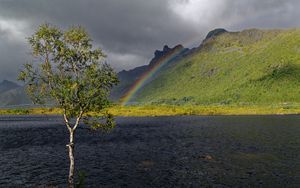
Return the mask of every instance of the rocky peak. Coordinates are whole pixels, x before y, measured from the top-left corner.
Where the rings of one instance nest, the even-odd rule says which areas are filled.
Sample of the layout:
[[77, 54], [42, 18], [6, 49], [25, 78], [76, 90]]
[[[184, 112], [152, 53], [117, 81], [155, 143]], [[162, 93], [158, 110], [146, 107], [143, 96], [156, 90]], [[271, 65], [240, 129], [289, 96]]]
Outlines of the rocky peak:
[[178, 45], [174, 46], [176, 47], [170, 48], [168, 45], [164, 45], [163, 49], [162, 51], [158, 50], [156, 50], [154, 54], [154, 58], [150, 61], [150, 66], [154, 65], [160, 58], [166, 55], [171, 52], [179, 49], [183, 49], [184, 47], [180, 44]]
[[183, 49], [184, 47], [184, 46], [180, 44], [176, 46], [173, 48], [173, 50], [178, 49]]
[[165, 52], [172, 50], [171, 49], [171, 47], [170, 49], [168, 45], [164, 45], [163, 50]]
[[224, 33], [227, 33], [228, 31], [222, 28], [219, 28], [215, 29], [209, 32], [206, 37], [205, 40], [218, 36]]
[[171, 47], [170, 49], [168, 45], [164, 45], [163, 50], [162, 51], [158, 50], [156, 50], [154, 54], [156, 56], [153, 58], [159, 58], [163, 56], [165, 54], [172, 50]]

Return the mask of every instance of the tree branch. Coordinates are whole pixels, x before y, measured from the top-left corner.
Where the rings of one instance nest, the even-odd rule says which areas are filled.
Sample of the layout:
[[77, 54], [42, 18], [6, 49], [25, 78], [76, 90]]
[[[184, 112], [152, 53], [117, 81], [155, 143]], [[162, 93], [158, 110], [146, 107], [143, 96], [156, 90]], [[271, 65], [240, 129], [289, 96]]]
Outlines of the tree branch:
[[72, 131], [72, 127], [70, 126], [69, 121], [66, 114], [66, 109], [64, 109], [64, 117], [65, 123], [67, 127], [70, 132]]
[[83, 114], [83, 111], [81, 110], [78, 117], [77, 116], [76, 122], [73, 128], [73, 131], [75, 131], [78, 126]]

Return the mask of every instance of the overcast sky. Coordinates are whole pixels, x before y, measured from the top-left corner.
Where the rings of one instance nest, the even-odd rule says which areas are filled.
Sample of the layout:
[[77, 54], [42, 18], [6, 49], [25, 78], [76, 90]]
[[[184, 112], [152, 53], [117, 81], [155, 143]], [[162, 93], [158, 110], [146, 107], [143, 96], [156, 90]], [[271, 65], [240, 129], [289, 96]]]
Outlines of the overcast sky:
[[148, 64], [156, 49], [162, 49], [164, 43], [173, 46], [180, 43], [187, 47], [198, 46], [209, 31], [215, 28], [224, 28], [231, 31], [235, 31], [250, 28], [279, 28], [300, 27], [300, 0], [295, 0], [0, 0], [0, 80], [7, 79], [14, 81], [22, 64], [28, 62], [31, 58], [29, 54], [30, 50], [25, 38], [31, 35], [38, 25], [47, 22], [63, 28], [76, 25], [83, 25], [91, 35], [95, 45], [102, 48], [108, 56], [107, 61], [118, 71], [125, 69], [130, 69], [141, 65]]

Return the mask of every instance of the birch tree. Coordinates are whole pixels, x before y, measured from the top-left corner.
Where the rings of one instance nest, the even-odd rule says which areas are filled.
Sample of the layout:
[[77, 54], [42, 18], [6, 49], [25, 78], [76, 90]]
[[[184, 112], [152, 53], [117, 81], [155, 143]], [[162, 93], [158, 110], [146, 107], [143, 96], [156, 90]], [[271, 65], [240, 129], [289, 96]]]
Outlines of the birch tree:
[[63, 118], [69, 133], [69, 142], [67, 145], [70, 162], [68, 181], [69, 188], [74, 188], [74, 178], [75, 162], [74, 158], [75, 138], [75, 132], [81, 121], [95, 129], [98, 128], [109, 129], [114, 126], [113, 116], [107, 114], [97, 117], [90, 117], [87, 113], [92, 111], [96, 112], [103, 111], [109, 103], [108, 97], [111, 89], [118, 82], [117, 75], [110, 66], [103, 61], [105, 57], [101, 49], [94, 49], [92, 45], [92, 41], [87, 32], [81, 27], [72, 27], [64, 31], [48, 24], [42, 24], [32, 36], [27, 39], [32, 50], [32, 54], [34, 58], [33, 63], [24, 64], [24, 68], [19, 75], [19, 80], [26, 82], [26, 89], [33, 102], [37, 104], [54, 103], [63, 110]]

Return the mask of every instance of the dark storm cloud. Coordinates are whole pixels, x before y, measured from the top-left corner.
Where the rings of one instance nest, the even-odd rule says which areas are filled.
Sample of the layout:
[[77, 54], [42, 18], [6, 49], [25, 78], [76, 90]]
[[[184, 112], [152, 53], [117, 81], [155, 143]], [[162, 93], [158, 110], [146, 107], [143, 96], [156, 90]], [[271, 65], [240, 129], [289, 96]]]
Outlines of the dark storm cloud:
[[[14, 80], [17, 75], [18, 70], [18, 66], [21, 62], [25, 62], [25, 58], [24, 57], [26, 56], [25, 47], [19, 44], [20, 43], [15, 43], [9, 40], [7, 40], [3, 37], [0, 37], [1, 44], [0, 45], [0, 80], [5, 79], [10, 79]], [[6, 35], [0, 32], [0, 35], [5, 36], [7, 36]]]
[[31, 58], [25, 53], [29, 50], [24, 37], [30, 35], [39, 24], [47, 22], [64, 28], [74, 25], [83, 25], [93, 37], [95, 45], [104, 49], [108, 56], [108, 61], [118, 70], [125, 68], [127, 69], [148, 63], [155, 49], [159, 49], [165, 44], [174, 45], [180, 43], [187, 45], [198, 45], [209, 30], [218, 27], [224, 27], [230, 30], [238, 30], [250, 27], [268, 28], [269, 27], [295, 27], [299, 26], [299, 1], [295, 0], [182, 0], [28, 0], [24, 1], [16, 0], [0, 0], [0, 80], [4, 78], [13, 79], [17, 73], [18, 67]]
[[[175, 36], [180, 35], [187, 35], [189, 29], [178, 27], [177, 23], [172, 20], [173, 16], [167, 8], [168, 4], [167, 1], [155, 0], [148, 1], [134, 0], [102, 0], [104, 1], [90, 0], [86, 1], [80, 0], [53, 0], [49, 1], [41, 0], [33, 0], [29, 1], [14, 1], [14, 3], [7, 0], [3, 7], [6, 16], [14, 16], [12, 17], [27, 19], [34, 24], [44, 22], [48, 22], [64, 26], [77, 25], [79, 24], [85, 26], [93, 35], [95, 40], [102, 43], [107, 49], [115, 50], [122, 53], [129, 51], [144, 54], [144, 50], [149, 48], [146, 44], [150, 45], [154, 43], [162, 43], [165, 41], [174, 41]], [[11, 8], [15, 10], [12, 12], [6, 11]], [[132, 47], [132, 43], [137, 44]]]
[[229, 0], [229, 2], [235, 9], [227, 9], [224, 14], [230, 15], [230, 20], [236, 20], [232, 23], [231, 27], [239, 30], [242, 29], [251, 27], [252, 28], [278, 28], [299, 27], [300, 25], [300, 11], [299, 12], [300, 4], [300, 0], [254, 0], [250, 1], [244, 0], [239, 1], [233, 0]]

